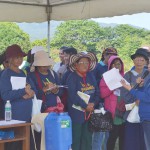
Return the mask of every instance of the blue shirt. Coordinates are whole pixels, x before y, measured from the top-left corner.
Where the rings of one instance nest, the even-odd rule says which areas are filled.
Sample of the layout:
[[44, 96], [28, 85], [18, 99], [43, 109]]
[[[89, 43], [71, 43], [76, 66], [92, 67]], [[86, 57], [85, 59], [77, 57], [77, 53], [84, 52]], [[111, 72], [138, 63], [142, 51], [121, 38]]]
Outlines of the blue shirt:
[[136, 89], [132, 89], [131, 88], [130, 93], [138, 99], [140, 100], [139, 107], [139, 114], [141, 121], [150, 121], [150, 78], [145, 85], [144, 87]]
[[0, 88], [1, 96], [5, 104], [7, 100], [10, 100], [12, 108], [12, 119], [27, 121], [29, 121], [31, 120], [32, 104], [32, 98], [27, 100], [23, 99], [23, 97], [26, 93], [24, 88], [16, 90], [14, 90], [12, 89], [11, 78], [12, 76], [17, 77], [25, 77], [28, 83], [30, 84], [32, 88], [34, 88], [32, 82], [28, 77], [26, 78], [26, 76], [22, 70], [20, 70], [20, 73], [17, 73], [13, 71], [10, 69], [5, 69], [1, 75], [0, 82]]
[[84, 116], [84, 112], [76, 109], [72, 107], [73, 104], [77, 106], [79, 106], [84, 109], [87, 107], [87, 104], [78, 96], [77, 91], [80, 91], [89, 95], [90, 95], [89, 103], [90, 102], [95, 104], [95, 105], [99, 103], [100, 98], [99, 91], [95, 78], [91, 72], [88, 72], [86, 78], [86, 85], [83, 81], [83, 78], [79, 76], [76, 72], [72, 72], [69, 76], [67, 80], [68, 89], [68, 99], [67, 101], [68, 105], [68, 109], [69, 115], [70, 115], [73, 122], [79, 123], [83, 123], [85, 120]]
[[[45, 100], [45, 103], [47, 107], [54, 106], [58, 105], [57, 104], [57, 99], [56, 99], [59, 94], [60, 94], [61, 90], [58, 90], [60, 91], [56, 94], [54, 94], [49, 91], [45, 93], [42, 91], [44, 90], [40, 89], [37, 77], [36, 78], [35, 72], [33, 72], [29, 74], [29, 75], [33, 81], [34, 85], [35, 86], [37, 91], [36, 95], [38, 99], [40, 99], [44, 101]], [[57, 75], [54, 71], [53, 74], [54, 72], [54, 77], [52, 74], [48, 69], [48, 74], [46, 75], [44, 75], [39, 72], [37, 73], [39, 74], [42, 85], [42, 88], [44, 87], [44, 83], [48, 82], [47, 79], [54, 84], [59, 85], [60, 83]], [[42, 99], [44, 94], [45, 98], [45, 99]]]

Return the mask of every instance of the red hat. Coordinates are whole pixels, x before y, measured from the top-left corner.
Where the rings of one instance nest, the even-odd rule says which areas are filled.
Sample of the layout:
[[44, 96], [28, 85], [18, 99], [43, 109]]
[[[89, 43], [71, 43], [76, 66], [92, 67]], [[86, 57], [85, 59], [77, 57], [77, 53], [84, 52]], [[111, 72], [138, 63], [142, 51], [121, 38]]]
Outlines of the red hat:
[[16, 44], [13, 45], [9, 46], [8, 46], [5, 53], [6, 60], [8, 60], [10, 58], [20, 56], [24, 57], [28, 55], [22, 51], [21, 47]]

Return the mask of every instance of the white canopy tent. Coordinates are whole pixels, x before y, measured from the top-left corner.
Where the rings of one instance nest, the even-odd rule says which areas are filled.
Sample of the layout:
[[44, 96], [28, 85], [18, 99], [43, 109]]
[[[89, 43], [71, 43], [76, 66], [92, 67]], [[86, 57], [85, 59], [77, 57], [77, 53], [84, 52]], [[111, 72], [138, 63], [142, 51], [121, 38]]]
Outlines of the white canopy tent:
[[[15, 22], [41, 22], [48, 21], [48, 42], [50, 39], [49, 40], [50, 26], [50, 20], [62, 20], [81, 19], [97, 18], [104, 17], [108, 17], [117, 16], [121, 15], [138, 13], [143, 12], [150, 12], [150, 0], [0, 0], [0, 21]], [[48, 50], [49, 48], [49, 42], [48, 44]]]
[[[49, 20], [47, 19], [54, 20], [60, 20], [79, 19], [87, 19], [91, 18], [108, 17], [116, 16], [121, 15], [138, 13], [143, 12], [150, 12], [150, 0], [0, 0], [0, 21], [4, 21], [23, 22], [43, 22]], [[48, 15], [49, 13], [49, 17], [48, 19]]]

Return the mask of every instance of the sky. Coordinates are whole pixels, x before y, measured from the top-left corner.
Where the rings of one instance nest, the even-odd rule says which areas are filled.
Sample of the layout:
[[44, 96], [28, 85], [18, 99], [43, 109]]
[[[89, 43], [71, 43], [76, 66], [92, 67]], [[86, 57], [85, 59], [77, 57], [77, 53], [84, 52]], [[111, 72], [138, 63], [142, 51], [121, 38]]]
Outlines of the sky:
[[128, 24], [136, 26], [150, 30], [150, 13], [138, 13], [140, 14], [127, 15], [121, 16], [117, 16], [109, 18], [108, 17], [104, 18], [91, 19], [97, 22], [104, 23], [111, 23], [124, 24]]

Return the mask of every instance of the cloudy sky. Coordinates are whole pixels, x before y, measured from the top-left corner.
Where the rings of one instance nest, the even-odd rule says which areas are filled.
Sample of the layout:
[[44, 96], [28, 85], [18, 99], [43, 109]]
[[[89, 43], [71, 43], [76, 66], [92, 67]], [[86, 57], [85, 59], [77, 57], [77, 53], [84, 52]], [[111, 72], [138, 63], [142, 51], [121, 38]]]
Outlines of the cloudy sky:
[[141, 14], [127, 15], [121, 16], [117, 16], [109, 18], [108, 17], [104, 18], [92, 19], [98, 22], [107, 23], [111, 23], [124, 24], [128, 24], [132, 25], [137, 26], [148, 29], [150, 30], [150, 13], [139, 13]]

